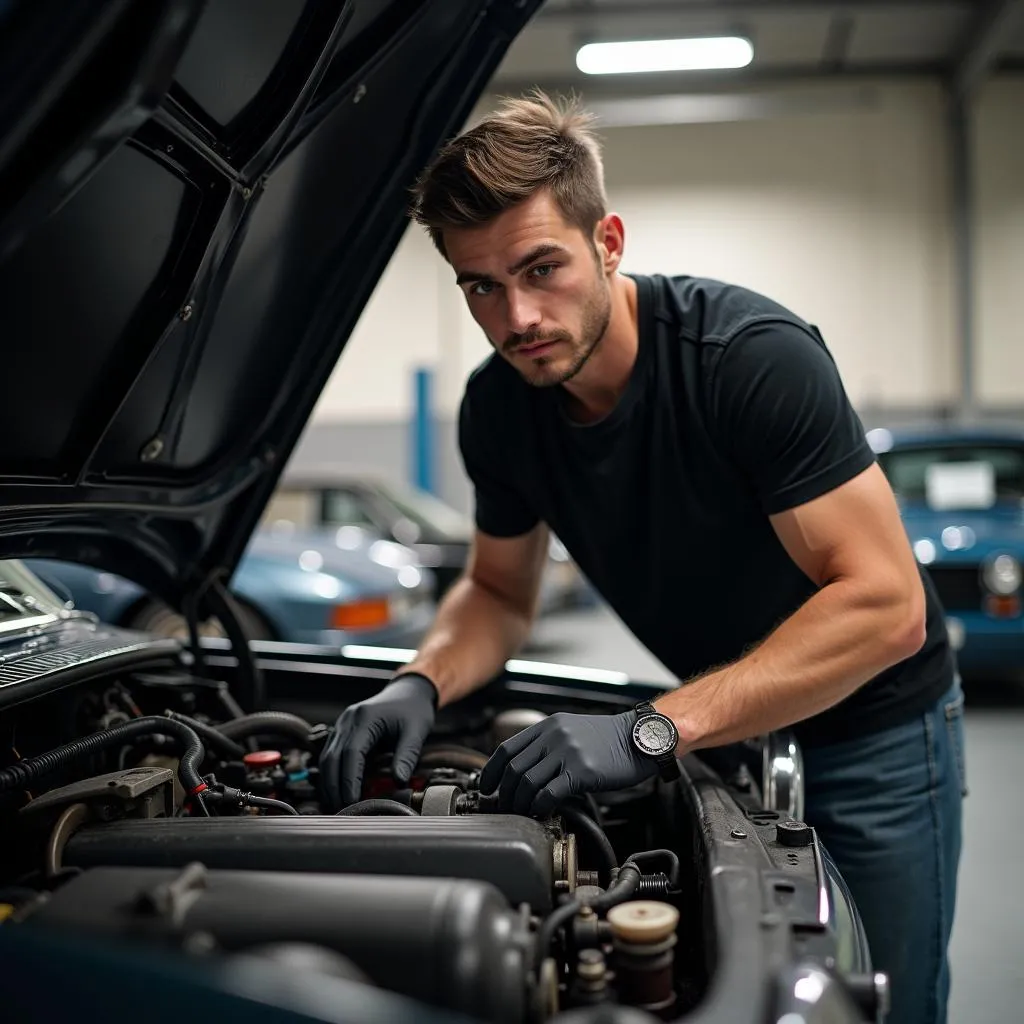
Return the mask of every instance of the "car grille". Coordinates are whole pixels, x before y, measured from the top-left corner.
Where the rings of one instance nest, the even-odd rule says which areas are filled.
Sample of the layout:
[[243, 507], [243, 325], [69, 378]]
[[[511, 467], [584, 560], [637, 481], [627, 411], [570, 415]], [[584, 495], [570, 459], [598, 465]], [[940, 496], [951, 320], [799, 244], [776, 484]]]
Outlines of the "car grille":
[[929, 566], [928, 571], [934, 583], [943, 607], [947, 612], [977, 610], [981, 607], [984, 593], [978, 565], [959, 565], [955, 566]]

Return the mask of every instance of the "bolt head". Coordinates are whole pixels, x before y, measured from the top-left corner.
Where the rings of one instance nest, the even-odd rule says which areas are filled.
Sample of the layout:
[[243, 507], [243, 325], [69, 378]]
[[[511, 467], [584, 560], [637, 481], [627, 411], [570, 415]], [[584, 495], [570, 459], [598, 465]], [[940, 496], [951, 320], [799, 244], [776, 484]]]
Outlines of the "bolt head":
[[140, 454], [141, 460], [145, 462], [153, 461], [162, 454], [164, 447], [164, 441], [160, 438], [154, 438], [145, 445]]
[[190, 302], [182, 308], [179, 313], [179, 318], [183, 321], [187, 321], [191, 318], [194, 308]]

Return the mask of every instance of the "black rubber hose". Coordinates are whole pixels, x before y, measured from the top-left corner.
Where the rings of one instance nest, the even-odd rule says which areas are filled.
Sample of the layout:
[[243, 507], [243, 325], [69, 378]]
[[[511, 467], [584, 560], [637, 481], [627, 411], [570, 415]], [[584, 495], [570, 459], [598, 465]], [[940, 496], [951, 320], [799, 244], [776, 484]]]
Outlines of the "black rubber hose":
[[244, 711], [232, 695], [229, 688], [226, 683], [221, 683], [218, 687], [217, 692], [218, 698], [231, 719], [236, 719], [244, 717]]
[[179, 722], [192, 729], [201, 739], [207, 752], [215, 752], [228, 759], [240, 760], [244, 757], [245, 751], [243, 747], [213, 727], [182, 714], [169, 710], [165, 710], [164, 715], [171, 720]]
[[639, 864], [650, 860], [663, 859], [669, 861], [670, 869], [668, 876], [669, 882], [674, 889], [678, 889], [680, 866], [678, 856], [670, 849], [656, 849], [633, 854], [627, 857], [625, 864]]
[[410, 816], [419, 817], [418, 813], [411, 808], [394, 800], [377, 798], [365, 800], [351, 804], [337, 812], [337, 816], [374, 816], [378, 815], [401, 816]]
[[291, 815], [297, 815], [300, 813], [294, 807], [282, 801], [270, 798], [252, 795], [247, 801], [248, 805], [254, 807], [260, 807], [270, 809], [276, 809]]
[[207, 788], [199, 774], [199, 769], [205, 756], [204, 746], [195, 731], [182, 723], [163, 717], [150, 716], [136, 719], [111, 729], [71, 742], [46, 753], [25, 759], [9, 767], [0, 770], [0, 793], [29, 788], [31, 783], [80, 759], [147, 735], [160, 734], [179, 740], [185, 749], [179, 760], [179, 777], [187, 793], [193, 795]]
[[[619, 871], [615, 881], [607, 891], [595, 899], [586, 901], [596, 912], [603, 912], [618, 904], [631, 898], [639, 887], [642, 875], [640, 869], [630, 858], [623, 865]], [[547, 956], [556, 931], [574, 917], [584, 905], [584, 900], [573, 899], [556, 910], [543, 921], [537, 934], [536, 957], [538, 969]]]
[[600, 824], [602, 820], [602, 816], [600, 808], [596, 800], [592, 794], [588, 793], [584, 795], [584, 800], [587, 806], [590, 815], [596, 823]]
[[238, 704], [252, 711], [265, 705], [265, 696], [263, 676], [257, 661], [249, 645], [249, 640], [242, 625], [238, 605], [234, 597], [220, 579], [213, 579], [205, 595], [206, 605], [222, 624], [237, 659], [237, 676]]
[[193, 674], [202, 679], [208, 678], [204, 654], [201, 644], [199, 629], [199, 609], [202, 591], [197, 590], [189, 593], [182, 603], [182, 607], [189, 635], [189, 645], [193, 660], [192, 667]]
[[536, 966], [538, 971], [548, 955], [555, 933], [579, 912], [583, 904], [577, 900], [571, 900], [554, 911], [543, 921], [538, 932], [536, 951]]
[[263, 711], [246, 715], [217, 726], [217, 732], [233, 740], [241, 740], [257, 735], [278, 735], [294, 738], [304, 745], [308, 743], [313, 727], [299, 716], [285, 712]]
[[627, 901], [633, 897], [639, 888], [642, 878], [642, 871], [631, 859], [627, 859], [619, 871], [615, 881], [604, 893], [588, 903], [596, 912], [603, 912], [620, 903]]
[[600, 883], [605, 887], [609, 886], [618, 869], [618, 862], [613, 848], [606, 834], [599, 824], [587, 815], [573, 807], [565, 805], [559, 811], [563, 820], [576, 835], [585, 834], [599, 855], [602, 861]]

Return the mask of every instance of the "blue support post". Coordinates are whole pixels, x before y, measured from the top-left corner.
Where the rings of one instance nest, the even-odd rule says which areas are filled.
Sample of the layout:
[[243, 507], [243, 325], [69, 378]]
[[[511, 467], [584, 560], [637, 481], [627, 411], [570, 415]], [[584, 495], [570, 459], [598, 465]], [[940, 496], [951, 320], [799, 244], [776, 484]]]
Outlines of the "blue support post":
[[434, 493], [434, 418], [432, 404], [432, 394], [433, 374], [431, 370], [420, 368], [415, 371], [415, 394], [412, 424], [412, 483], [421, 489], [430, 493]]

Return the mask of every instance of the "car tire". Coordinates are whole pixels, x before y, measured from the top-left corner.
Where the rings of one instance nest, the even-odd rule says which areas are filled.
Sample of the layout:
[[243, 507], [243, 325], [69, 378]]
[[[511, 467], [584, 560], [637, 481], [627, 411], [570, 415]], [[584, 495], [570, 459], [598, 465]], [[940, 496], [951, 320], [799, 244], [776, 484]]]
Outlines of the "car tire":
[[[161, 602], [146, 601], [131, 612], [123, 624], [130, 628], [164, 637], [188, 640], [188, 629], [184, 616]], [[254, 609], [236, 600], [235, 604], [243, 630], [249, 640], [268, 640], [274, 637], [273, 631], [262, 616]], [[227, 635], [217, 618], [211, 618], [200, 624], [200, 636], [223, 637]]]

